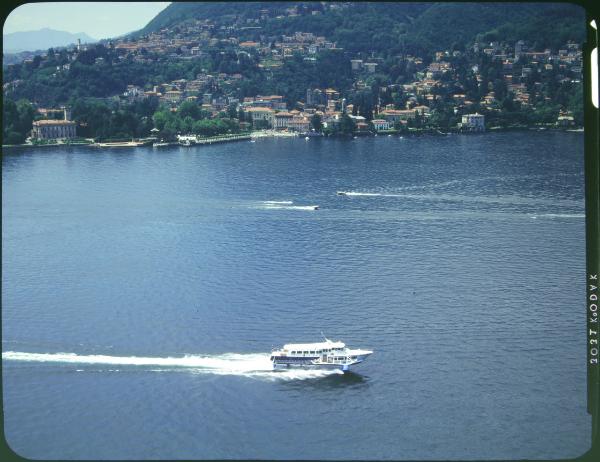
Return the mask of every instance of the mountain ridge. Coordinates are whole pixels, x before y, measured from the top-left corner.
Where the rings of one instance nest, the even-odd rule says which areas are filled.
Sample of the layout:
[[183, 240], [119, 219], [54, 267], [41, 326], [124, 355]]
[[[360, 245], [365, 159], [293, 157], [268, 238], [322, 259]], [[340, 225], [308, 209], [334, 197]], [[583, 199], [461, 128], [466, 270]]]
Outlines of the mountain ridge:
[[3, 53], [17, 53], [27, 51], [45, 50], [51, 47], [55, 47], [66, 46], [77, 42], [77, 39], [81, 39], [82, 43], [93, 43], [98, 41], [84, 32], [73, 33], [47, 28], [37, 29], [39, 30], [11, 32], [13, 33], [3, 34]]

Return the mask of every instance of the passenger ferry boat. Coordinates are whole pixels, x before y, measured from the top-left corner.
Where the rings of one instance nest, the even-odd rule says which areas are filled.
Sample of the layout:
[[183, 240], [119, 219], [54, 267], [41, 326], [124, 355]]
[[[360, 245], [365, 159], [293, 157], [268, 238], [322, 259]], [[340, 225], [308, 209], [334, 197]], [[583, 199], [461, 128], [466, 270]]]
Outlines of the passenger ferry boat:
[[362, 362], [374, 352], [370, 350], [362, 350], [358, 349], [354, 350], [347, 348], [343, 342], [335, 342], [327, 339], [323, 342], [318, 343], [296, 344], [286, 344], [280, 349], [273, 350], [270, 357], [272, 363], [275, 370], [293, 367], [314, 368], [339, 369], [343, 371], [348, 371], [351, 366]]

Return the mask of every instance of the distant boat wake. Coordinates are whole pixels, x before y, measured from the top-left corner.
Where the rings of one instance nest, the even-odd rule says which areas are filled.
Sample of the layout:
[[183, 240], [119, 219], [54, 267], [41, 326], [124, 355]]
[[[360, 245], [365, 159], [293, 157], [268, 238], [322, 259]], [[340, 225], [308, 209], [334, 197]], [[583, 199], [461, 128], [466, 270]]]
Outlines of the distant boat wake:
[[318, 205], [293, 205], [293, 201], [262, 201], [257, 208], [269, 210], [300, 210], [311, 211], [318, 210]]
[[[187, 355], [180, 357], [151, 357], [92, 355], [80, 355], [73, 353], [33, 353], [8, 351], [2, 353], [2, 360], [8, 361], [55, 363], [83, 365], [126, 366], [152, 367], [152, 371], [160, 372], [179, 369], [196, 373], [222, 375], [234, 375], [275, 380], [299, 380], [323, 377], [332, 374], [344, 374], [339, 370], [311, 370], [293, 369], [281, 371], [273, 371], [271, 362], [267, 353], [261, 354], [241, 354], [229, 353], [218, 355]], [[85, 371], [85, 369], [78, 369], [78, 371]]]
[[494, 197], [488, 196], [473, 196], [453, 194], [437, 194], [433, 193], [425, 194], [387, 193], [360, 192], [352, 191], [338, 191], [336, 195], [355, 197], [379, 197], [400, 198], [417, 200], [436, 201], [464, 202], [483, 203], [506, 205], [553, 206], [559, 205], [580, 207], [582, 204], [580, 200], [562, 199], [555, 199], [533, 198], [511, 195]]
[[531, 218], [535, 219], [539, 217], [542, 218], [585, 218], [585, 214], [567, 214], [549, 213], [545, 213], [547, 214], [531, 215]]
[[310, 211], [317, 210], [316, 205], [304, 206], [300, 206], [270, 205], [264, 205], [266, 206], [260, 208], [274, 210], [280, 209], [278, 210], [301, 210]]

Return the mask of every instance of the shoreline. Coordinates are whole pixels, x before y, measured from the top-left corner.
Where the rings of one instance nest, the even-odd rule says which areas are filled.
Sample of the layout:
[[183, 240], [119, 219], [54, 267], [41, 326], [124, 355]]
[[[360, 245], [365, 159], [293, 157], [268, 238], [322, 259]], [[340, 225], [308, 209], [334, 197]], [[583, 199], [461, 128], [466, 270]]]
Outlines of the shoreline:
[[[152, 147], [156, 148], [177, 146], [188, 147], [238, 141], [253, 141], [260, 138], [298, 138], [304, 136], [302, 133], [271, 130], [262, 130], [243, 134], [220, 135], [212, 137], [196, 138], [196, 141], [187, 145], [177, 141], [166, 142], [155, 145], [151, 140], [103, 142], [77, 143], [57, 143], [35, 144], [2, 145], [2, 148], [36, 148], [61, 147], [119, 148]], [[437, 136], [460, 135], [483, 135], [490, 133], [517, 131], [523, 131], [584, 133], [584, 129], [580, 127], [525, 127], [491, 127], [483, 131], [458, 131], [454, 130], [443, 132], [437, 129], [417, 129], [405, 132], [395, 131], [383, 131], [375, 133], [370, 132], [366, 133], [320, 135], [309, 138], [315, 138], [352, 139], [360, 137], [391, 136], [417, 136], [430, 135]]]

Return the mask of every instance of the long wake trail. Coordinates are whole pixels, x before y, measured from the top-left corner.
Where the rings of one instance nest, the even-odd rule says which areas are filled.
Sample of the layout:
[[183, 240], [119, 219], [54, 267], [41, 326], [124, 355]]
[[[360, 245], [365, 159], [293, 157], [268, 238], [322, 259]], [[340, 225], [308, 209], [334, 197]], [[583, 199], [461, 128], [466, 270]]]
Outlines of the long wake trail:
[[224, 375], [235, 375], [269, 379], [298, 380], [323, 377], [332, 374], [344, 373], [338, 370], [315, 370], [293, 369], [282, 371], [273, 371], [268, 353], [241, 354], [229, 353], [218, 355], [186, 355], [178, 357], [150, 357], [128, 356], [90, 355], [80, 355], [73, 353], [36, 353], [7, 351], [2, 353], [2, 361], [11, 361], [45, 363], [75, 364], [83, 366], [87, 365], [126, 366], [150, 367], [152, 371], [164, 371], [176, 369], [187, 370], [197, 373]]
[[532, 198], [514, 195], [508, 195], [495, 197], [487, 196], [473, 196], [454, 194], [436, 194], [432, 193], [424, 194], [386, 193], [360, 192], [352, 191], [342, 191], [343, 195], [353, 197], [377, 197], [400, 198], [416, 200], [435, 201], [468, 202], [507, 205], [553, 206], [560, 205], [581, 207], [583, 201], [568, 199], [554, 199]]

